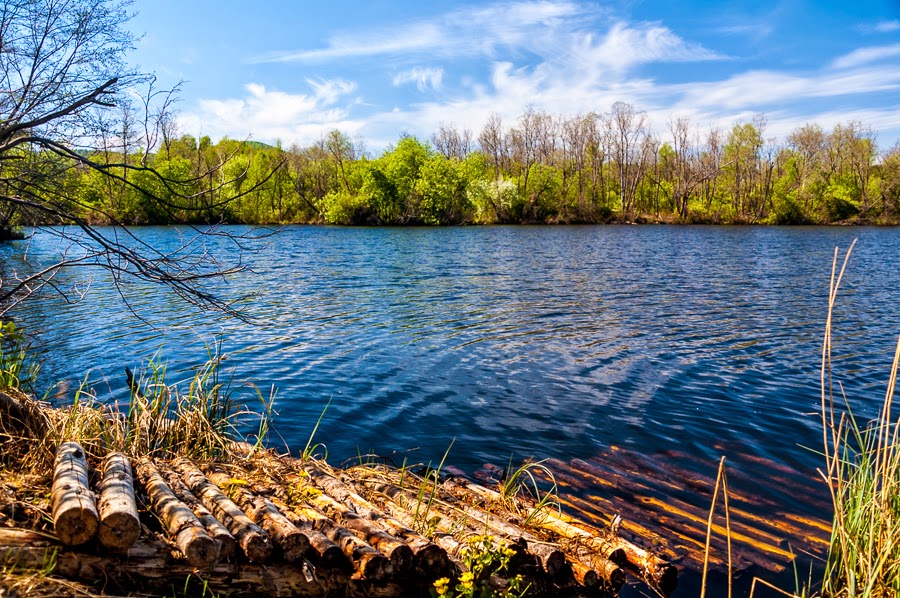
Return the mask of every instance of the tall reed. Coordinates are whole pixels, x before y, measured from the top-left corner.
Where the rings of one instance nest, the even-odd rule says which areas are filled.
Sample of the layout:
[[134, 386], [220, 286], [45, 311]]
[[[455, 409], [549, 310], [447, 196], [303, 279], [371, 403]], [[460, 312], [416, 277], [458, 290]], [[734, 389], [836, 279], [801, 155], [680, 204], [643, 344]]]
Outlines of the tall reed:
[[877, 419], [864, 427], [859, 424], [838, 383], [840, 403], [836, 408], [835, 385], [832, 375], [832, 318], [836, 299], [853, 246], [845, 254], [841, 270], [837, 270], [839, 253], [836, 249], [832, 269], [827, 318], [822, 353], [821, 378], [821, 411], [826, 469], [822, 472], [828, 484], [834, 507], [834, 519], [831, 543], [823, 584], [823, 594], [831, 598], [876, 598], [900, 596], [900, 441], [900, 419], [895, 420], [892, 413], [893, 401], [900, 359], [900, 340], [896, 348], [885, 397]]

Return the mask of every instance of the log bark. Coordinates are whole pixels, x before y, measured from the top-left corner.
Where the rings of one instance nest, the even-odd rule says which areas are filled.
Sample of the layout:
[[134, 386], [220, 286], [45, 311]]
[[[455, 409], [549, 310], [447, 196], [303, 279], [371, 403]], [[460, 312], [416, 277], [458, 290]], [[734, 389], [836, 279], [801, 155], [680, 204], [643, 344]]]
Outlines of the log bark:
[[297, 505], [292, 507], [292, 512], [302, 523], [304, 527], [308, 526], [322, 533], [330, 540], [335, 543], [352, 562], [359, 578], [379, 582], [389, 580], [393, 575], [393, 569], [390, 559], [345, 528], [337, 524], [321, 512], [311, 507]]
[[88, 488], [88, 466], [83, 448], [77, 442], [69, 441], [61, 444], [57, 452], [51, 493], [52, 515], [57, 536], [64, 544], [71, 546], [83, 544], [94, 538], [99, 526], [99, 517], [93, 495]]
[[98, 535], [101, 543], [108, 548], [123, 550], [129, 548], [140, 536], [141, 527], [135, 500], [132, 467], [127, 457], [123, 453], [112, 452], [103, 460], [98, 506], [100, 525]]
[[178, 549], [193, 566], [204, 568], [214, 563], [219, 555], [219, 546], [196, 517], [189, 507], [179, 500], [150, 459], [145, 457], [135, 463], [138, 476], [148, 495], [153, 510], [159, 518], [170, 537]]
[[173, 468], [181, 474], [183, 480], [188, 487], [203, 503], [221, 523], [223, 523], [234, 536], [247, 558], [258, 563], [266, 562], [272, 554], [272, 543], [267, 533], [254, 522], [189, 460], [185, 458], [178, 458], [172, 464]]
[[341, 548], [321, 532], [313, 527], [308, 520], [303, 519], [293, 512], [292, 508], [278, 498], [273, 496], [270, 500], [291, 522], [304, 532], [309, 541], [310, 545], [307, 555], [317, 567], [334, 572], [345, 572], [353, 570], [353, 564]]
[[347, 484], [312, 464], [308, 464], [304, 468], [315, 484], [334, 499], [350, 507], [363, 519], [379, 524], [395, 537], [404, 541], [415, 554], [412, 565], [417, 575], [433, 579], [449, 575], [452, 571], [453, 567], [446, 550], [416, 532], [396, 519], [384, 513], [373, 504], [358, 494]]
[[219, 522], [203, 504], [187, 487], [179, 476], [173, 470], [163, 463], [157, 462], [157, 468], [177, 498], [188, 507], [203, 526], [208, 534], [218, 544], [218, 559], [223, 560], [229, 560], [233, 558], [237, 547], [237, 543], [234, 537], [223, 524]]
[[232, 498], [256, 524], [266, 531], [279, 547], [285, 560], [292, 562], [299, 560], [310, 546], [310, 542], [304, 533], [295, 526], [288, 518], [284, 516], [272, 502], [262, 497], [257, 496], [248, 490], [232, 483], [234, 479], [232, 475], [219, 468], [212, 468], [207, 471], [208, 479], [224, 491], [228, 490]]
[[[560, 577], [567, 572], [565, 553], [556, 546], [547, 543], [530, 532], [476, 506], [470, 505], [458, 500], [448, 493], [444, 497], [448, 506], [457, 510], [475, 521], [488, 527], [514, 541], [520, 539], [527, 543], [528, 551], [539, 557], [546, 573], [552, 578]], [[445, 485], [452, 489], [464, 492], [465, 489], [448, 480]]]
[[[40, 571], [53, 562], [53, 574], [94, 584], [100, 578], [111, 587], [124, 593], [133, 591], [141, 594], [171, 592], [171, 587], [183, 587], [186, 579], [198, 579], [198, 573], [194, 566], [171, 556], [172, 552], [163, 541], [140, 538], [125, 556], [97, 553], [78, 552], [62, 547], [49, 536], [25, 530], [0, 528], [0, 554], [6, 555], [7, 563], [15, 563], [16, 571]], [[350, 598], [388, 598], [408, 595], [409, 588], [394, 584], [368, 584], [363, 582], [335, 583], [328, 579], [314, 575], [307, 569], [296, 564], [273, 563], [262, 566], [251, 564], [219, 563], [199, 573], [207, 588], [216, 594], [232, 596], [259, 596], [308, 598], [338, 595]]]
[[413, 569], [414, 553], [408, 545], [387, 533], [372, 522], [361, 517], [350, 508], [324, 494], [312, 495], [307, 499], [309, 503], [333, 519], [337, 520], [349, 529], [356, 531], [365, 542], [389, 558], [391, 562], [393, 573], [401, 576], [409, 574]]

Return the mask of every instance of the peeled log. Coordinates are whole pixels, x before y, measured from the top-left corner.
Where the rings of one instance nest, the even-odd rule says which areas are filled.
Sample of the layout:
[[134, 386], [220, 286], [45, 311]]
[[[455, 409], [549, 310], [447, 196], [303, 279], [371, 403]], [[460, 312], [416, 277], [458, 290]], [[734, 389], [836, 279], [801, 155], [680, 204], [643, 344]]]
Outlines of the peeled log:
[[54, 477], [51, 492], [52, 515], [57, 536], [64, 544], [71, 546], [83, 544], [94, 538], [99, 526], [99, 517], [93, 496], [88, 487], [88, 466], [83, 448], [77, 442], [69, 441], [61, 444], [57, 452], [54, 470]]
[[216, 561], [218, 554], [218, 545], [207, 533], [204, 527], [188, 506], [181, 502], [166, 483], [159, 471], [146, 456], [137, 462], [136, 469], [151, 501], [153, 510], [159, 517], [176, 546], [193, 566], [204, 568]]
[[[270, 535], [281, 549], [284, 559], [291, 562], [299, 560], [310, 546], [308, 538], [288, 518], [284, 516], [272, 502], [256, 495], [245, 489], [238, 486], [231, 488], [230, 493], [235, 501], [251, 519]], [[209, 479], [223, 490], [229, 488], [233, 479], [231, 475], [220, 470], [216, 469], [208, 472]]]
[[218, 558], [222, 560], [232, 559], [236, 551], [237, 544], [235, 538], [224, 525], [220, 523], [195, 495], [190, 491], [178, 475], [164, 464], [157, 463], [157, 467], [165, 480], [178, 499], [184, 503], [193, 513], [204, 527], [206, 531], [218, 545]]
[[183, 480], [191, 491], [198, 497], [220, 522], [224, 524], [234, 536], [246, 556], [252, 561], [262, 563], [268, 560], [272, 553], [272, 544], [268, 535], [261, 527], [254, 522], [189, 460], [184, 458], [179, 458], [172, 463], [173, 468], [181, 474]]
[[99, 512], [100, 518], [99, 539], [105, 547], [121, 550], [131, 547], [140, 535], [141, 528], [135, 500], [132, 469], [128, 459], [123, 453], [113, 452], [104, 459], [100, 484]]

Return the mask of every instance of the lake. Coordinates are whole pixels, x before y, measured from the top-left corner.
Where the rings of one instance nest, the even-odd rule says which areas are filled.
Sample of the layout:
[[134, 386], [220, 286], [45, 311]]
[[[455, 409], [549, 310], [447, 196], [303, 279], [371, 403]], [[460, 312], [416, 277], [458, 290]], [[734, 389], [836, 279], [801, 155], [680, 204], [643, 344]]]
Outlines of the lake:
[[[67, 379], [70, 390], [88, 373], [100, 400], [128, 400], [122, 368], [138, 366], [160, 350], [175, 381], [207, 357], [205, 345], [220, 338], [236, 379], [252, 381], [267, 395], [276, 386], [275, 444], [302, 451], [321, 412], [331, 402], [314, 439], [325, 444], [333, 465], [363, 454], [378, 454], [397, 462], [437, 462], [453, 442], [447, 461], [469, 473], [526, 459], [589, 460], [616, 450], [658, 461], [657, 455], [673, 454], [714, 478], [719, 457], [725, 455], [737, 474], [758, 482], [754, 490], [765, 503], [803, 513], [811, 504], [782, 484], [765, 484], [768, 471], [787, 472], [788, 478], [811, 479], [820, 463], [819, 372], [833, 250], [859, 238], [838, 303], [834, 325], [835, 372], [859, 417], [873, 417], [881, 403], [900, 326], [896, 289], [900, 288], [900, 231], [893, 228], [669, 227], [655, 226], [402, 228], [289, 227], [274, 236], [251, 241], [244, 259], [250, 269], [216, 288], [228, 296], [259, 293], [244, 306], [252, 324], [195, 311], [160, 288], [139, 284], [125, 285], [137, 320], [98, 271], [83, 302], [69, 305], [51, 294], [14, 311], [44, 355], [43, 384]], [[28, 248], [33, 259], [49, 260], [62, 249], [58, 238], [37, 229]], [[166, 248], [177, 245], [180, 233], [172, 228], [134, 229], [140, 240]], [[4, 269], [17, 268], [12, 247], [3, 247]], [[235, 251], [221, 239], [210, 239], [211, 250]], [[73, 270], [60, 279], [67, 284], [87, 279]], [[697, 499], [708, 508], [709, 496]]]

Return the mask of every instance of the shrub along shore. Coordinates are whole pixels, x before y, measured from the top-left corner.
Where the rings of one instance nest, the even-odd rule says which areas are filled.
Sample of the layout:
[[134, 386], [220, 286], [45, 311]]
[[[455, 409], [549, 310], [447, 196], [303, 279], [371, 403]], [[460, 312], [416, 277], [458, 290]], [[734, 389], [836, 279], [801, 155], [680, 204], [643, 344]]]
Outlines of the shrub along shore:
[[53, 212], [18, 207], [5, 217], [8, 226], [55, 224], [54, 218], [79, 218], [90, 223], [163, 224], [178, 222], [256, 224], [322, 223], [352, 225], [447, 225], [509, 223], [627, 223], [816, 224], [845, 223], [900, 224], [900, 145], [881, 150], [875, 143], [876, 132], [858, 122], [841, 123], [829, 131], [809, 123], [780, 140], [767, 137], [764, 116], [736, 124], [729, 130], [705, 129], [683, 118], [674, 119], [663, 136], [650, 131], [646, 115], [629, 104], [616, 103], [608, 113], [561, 116], [530, 109], [510, 124], [493, 115], [478, 134], [444, 125], [427, 141], [406, 135], [377, 156], [367, 153], [364, 141], [335, 130], [308, 147], [191, 137], [165, 130], [156, 151], [149, 152], [131, 139], [105, 139], [101, 149], [85, 153], [100, 169], [56, 165], [64, 180], [50, 192]]

